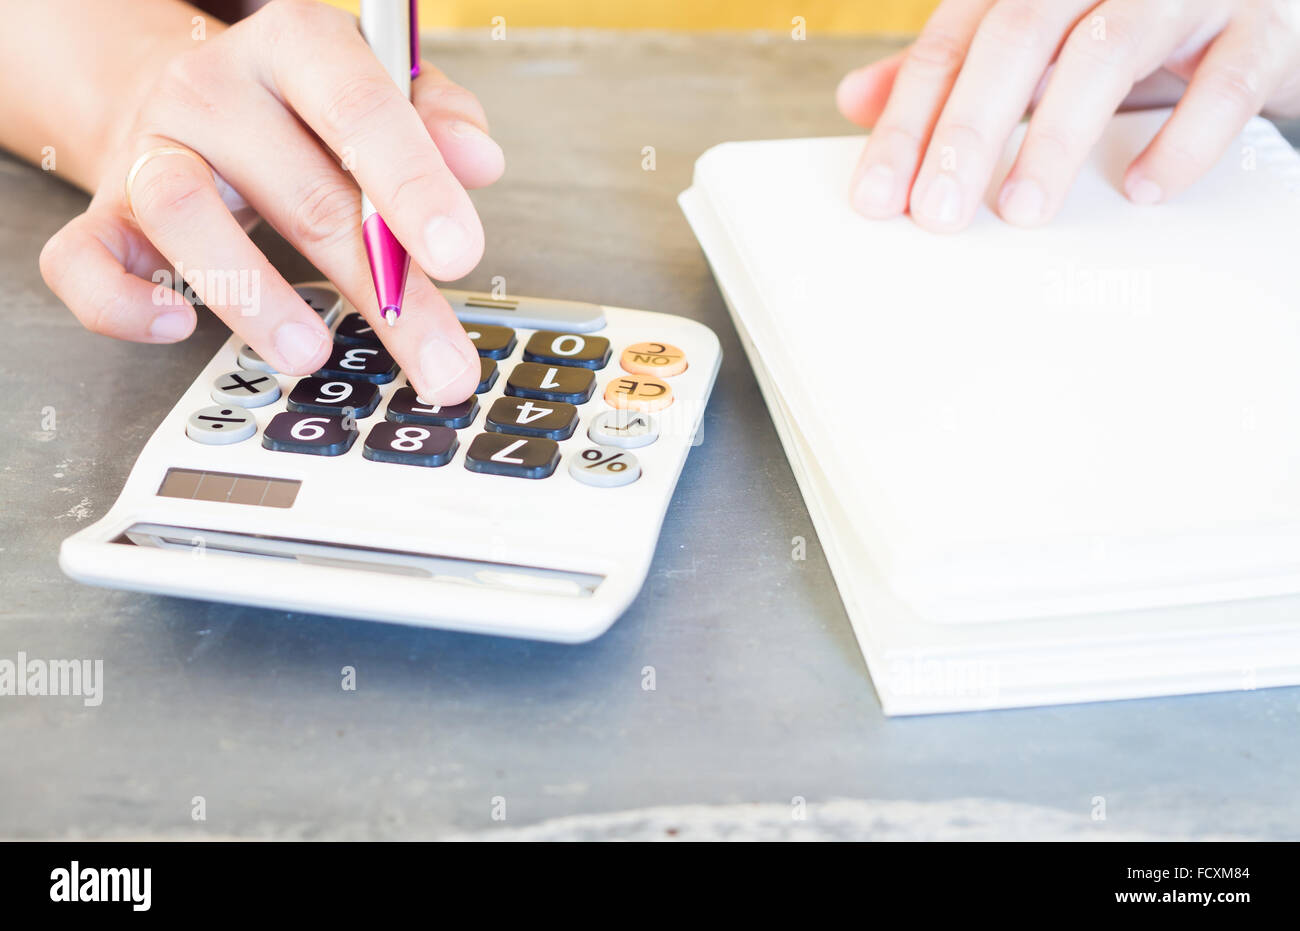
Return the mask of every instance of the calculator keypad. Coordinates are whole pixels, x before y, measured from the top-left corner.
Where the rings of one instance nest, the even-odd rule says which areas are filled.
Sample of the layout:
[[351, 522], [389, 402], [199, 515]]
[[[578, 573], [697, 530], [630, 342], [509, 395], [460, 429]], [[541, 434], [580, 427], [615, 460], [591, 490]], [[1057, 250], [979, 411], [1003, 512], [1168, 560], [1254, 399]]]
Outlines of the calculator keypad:
[[337, 344], [352, 346], [381, 346], [380, 338], [368, 321], [359, 313], [353, 312], [343, 318], [335, 331], [334, 340]]
[[633, 483], [641, 474], [641, 466], [635, 455], [622, 449], [606, 446], [591, 446], [569, 457], [569, 473], [582, 483], [598, 487], [616, 487]]
[[264, 430], [262, 444], [266, 449], [323, 456], [334, 456], [341, 455], [350, 449], [358, 435], [355, 422], [352, 418], [286, 411], [276, 415]]
[[[640, 342], [623, 347], [617, 358], [624, 373], [606, 382], [603, 397], [610, 407], [583, 417], [580, 407], [595, 397], [597, 372], [607, 367], [616, 350], [605, 336], [556, 330], [534, 331], [513, 356], [522, 339], [511, 326], [466, 322], [462, 324], [480, 356], [480, 379], [475, 395], [457, 405], [426, 404], [412, 386], [404, 383], [389, 395], [384, 419], [365, 429], [361, 454], [371, 461], [434, 468], [449, 464], [461, 450], [457, 431], [470, 427], [478, 416], [481, 395], [490, 392], [503, 374], [499, 364], [513, 357], [524, 360], [506, 367], [504, 396], [495, 397], [486, 411], [480, 433], [467, 442], [463, 465], [472, 472], [535, 479], [551, 477], [564, 459], [571, 478], [592, 487], [616, 487], [634, 483], [642, 474], [642, 464], [631, 451], [654, 444], [661, 434], [654, 413], [673, 404], [674, 390], [666, 380], [687, 370], [686, 354], [679, 348], [663, 342]], [[273, 415], [263, 431], [262, 446], [270, 450], [322, 456], [343, 456], [363, 434], [357, 422], [374, 414], [383, 396], [380, 386], [391, 382], [401, 373], [373, 326], [355, 311], [337, 321], [330, 358], [316, 374], [298, 380], [288, 392], [284, 412]], [[214, 379], [211, 390], [217, 405], [194, 412], [187, 421], [186, 434], [202, 444], [233, 444], [257, 434], [257, 419], [246, 409], [270, 405], [281, 396], [277, 373], [246, 344], [237, 353], [241, 368]], [[327, 322], [343, 306], [335, 291], [311, 287], [298, 291]], [[591, 444], [562, 456], [559, 443], [573, 438], [581, 424]]]
[[276, 377], [268, 373], [240, 369], [223, 374], [214, 380], [211, 395], [218, 404], [227, 405], [233, 404], [246, 408], [262, 407], [279, 399], [281, 393]]
[[508, 357], [517, 344], [516, 332], [509, 327], [486, 324], [464, 324], [467, 334], [481, 357], [498, 360]]
[[592, 370], [526, 362], [516, 365], [507, 380], [506, 394], [511, 396], [577, 404], [585, 403], [592, 396], [595, 386], [595, 377]]
[[326, 378], [312, 376], [301, 379], [289, 394], [286, 406], [290, 411], [337, 416], [344, 416], [350, 412], [355, 419], [365, 418], [373, 413], [379, 402], [381, 393], [378, 386], [369, 382], [340, 378]]
[[562, 440], [572, 436], [579, 420], [578, 408], [563, 402], [542, 402], [529, 399], [502, 397], [495, 401], [487, 414], [484, 425], [487, 431]]
[[611, 354], [609, 339], [605, 337], [548, 331], [537, 331], [529, 340], [524, 349], [524, 361], [577, 367], [593, 370], [603, 369], [608, 362]]
[[442, 405], [426, 404], [420, 400], [414, 388], [408, 385], [396, 390], [389, 400], [386, 416], [389, 421], [405, 424], [433, 425], [459, 429], [469, 426], [479, 411], [478, 397], [472, 396], [467, 401], [454, 405]]
[[210, 445], [227, 445], [239, 442], [253, 436], [256, 431], [256, 422], [253, 415], [245, 409], [235, 405], [217, 405], [201, 409], [191, 414], [187, 421], [186, 432], [187, 436], [198, 442]]
[[337, 378], [355, 378], [378, 384], [386, 384], [395, 378], [398, 370], [396, 363], [386, 350], [378, 346], [349, 346], [336, 344], [324, 366], [315, 374], [320, 377]]
[[455, 430], [445, 426], [423, 426], [385, 421], [376, 424], [370, 431], [364, 443], [363, 456], [370, 460], [427, 467], [437, 467], [445, 465], [454, 456], [459, 444]]
[[546, 478], [554, 472], [560, 458], [558, 443], [552, 440], [541, 438], [520, 437], [508, 434], [483, 433], [475, 437], [466, 454], [465, 465], [467, 469], [476, 472], [532, 479]]

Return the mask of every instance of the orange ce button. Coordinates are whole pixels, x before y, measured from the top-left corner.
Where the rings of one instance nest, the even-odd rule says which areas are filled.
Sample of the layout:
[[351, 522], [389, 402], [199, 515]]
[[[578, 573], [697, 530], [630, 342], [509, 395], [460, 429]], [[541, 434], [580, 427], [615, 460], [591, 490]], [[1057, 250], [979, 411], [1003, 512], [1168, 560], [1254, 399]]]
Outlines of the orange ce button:
[[651, 376], [636, 375], [616, 378], [609, 382], [604, 393], [604, 398], [613, 408], [649, 413], [660, 411], [673, 403], [673, 392], [671, 387], [661, 379]]

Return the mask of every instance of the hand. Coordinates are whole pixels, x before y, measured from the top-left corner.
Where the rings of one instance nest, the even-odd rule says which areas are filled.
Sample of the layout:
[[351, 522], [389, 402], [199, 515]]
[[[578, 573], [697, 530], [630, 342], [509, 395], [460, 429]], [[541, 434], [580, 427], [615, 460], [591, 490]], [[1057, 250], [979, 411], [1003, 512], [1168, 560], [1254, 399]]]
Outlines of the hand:
[[[166, 343], [184, 339], [195, 328], [195, 310], [185, 302], [159, 302], [152, 272], [179, 266], [198, 297], [280, 372], [303, 375], [319, 368], [330, 352], [329, 331], [249, 239], [227, 206], [233, 189], [331, 280], [371, 323], [422, 398], [434, 403], [457, 403], [471, 395], [480, 375], [478, 356], [452, 311], [420, 268], [442, 281], [459, 278], [476, 266], [484, 247], [483, 230], [466, 189], [488, 184], [500, 177], [505, 163], [476, 98], [425, 63], [407, 102], [362, 39], [355, 18], [333, 7], [301, 0], [279, 0], [229, 29], [208, 24], [208, 37], [180, 52], [166, 51], [140, 65], [148, 74], [105, 149], [89, 209], [54, 235], [40, 255], [45, 281], [89, 329], [122, 339]], [[360, 231], [360, 184], [412, 257], [403, 315], [392, 329], [381, 320]], [[210, 164], [181, 154], [163, 154], [148, 160], [134, 178], [129, 206], [124, 189], [128, 172], [142, 152], [179, 144]]]
[[1134, 203], [1153, 204], [1175, 195], [1212, 167], [1249, 118], [1265, 108], [1284, 116], [1300, 114], [1300, 3], [1291, 0], [957, 0], [943, 0], [916, 42], [903, 52], [845, 76], [837, 92], [839, 108], [850, 121], [874, 128], [851, 182], [851, 201], [858, 211], [871, 218], [890, 218], [910, 209], [914, 222], [934, 232], [963, 229], [974, 217], [1008, 137], [1029, 106], [1034, 107], [1023, 145], [996, 199], [1004, 220], [1023, 227], [1045, 223], [1060, 209], [1068, 189], [1113, 113], [1121, 107], [1179, 104], [1157, 136], [1126, 170], [1124, 191]]

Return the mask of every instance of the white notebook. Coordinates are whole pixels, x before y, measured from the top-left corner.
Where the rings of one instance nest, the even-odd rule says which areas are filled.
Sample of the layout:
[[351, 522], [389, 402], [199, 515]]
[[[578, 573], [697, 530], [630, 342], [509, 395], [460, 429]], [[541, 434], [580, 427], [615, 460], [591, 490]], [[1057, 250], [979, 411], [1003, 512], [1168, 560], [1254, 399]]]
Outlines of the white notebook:
[[[1137, 207], [1119, 193], [1123, 170], [1169, 115], [1157, 111], [1116, 116], [1055, 222], [1037, 231], [1010, 227], [984, 207], [969, 230], [948, 236], [926, 233], [906, 218], [874, 223], [854, 214], [847, 201], [848, 178], [863, 146], [861, 137], [728, 143], [704, 153], [680, 202], [713, 267], [799, 481], [886, 713], [905, 714], [1300, 684], [1300, 200], [1300, 158], [1267, 120], [1255, 119], [1209, 175], [1168, 205]], [[989, 198], [1020, 143], [1011, 140]]]

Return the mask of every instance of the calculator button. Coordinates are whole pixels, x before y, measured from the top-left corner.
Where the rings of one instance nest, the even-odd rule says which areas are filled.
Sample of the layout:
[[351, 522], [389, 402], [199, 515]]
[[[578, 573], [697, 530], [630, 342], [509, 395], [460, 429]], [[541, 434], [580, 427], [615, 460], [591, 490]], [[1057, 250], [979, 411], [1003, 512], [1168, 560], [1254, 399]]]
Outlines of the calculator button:
[[211, 445], [226, 445], [236, 443], [251, 437], [256, 431], [256, 422], [253, 415], [246, 410], [236, 405], [218, 405], [201, 409], [190, 415], [186, 425], [186, 435], [198, 442]]
[[496, 400], [488, 412], [484, 426], [488, 431], [561, 440], [572, 436], [578, 422], [578, 409], [573, 405], [561, 402], [547, 402], [507, 397], [501, 397]]
[[420, 400], [414, 388], [409, 386], [404, 386], [393, 393], [389, 400], [386, 417], [390, 421], [403, 424], [437, 425], [455, 429], [467, 428], [477, 414], [479, 407], [477, 397], [471, 396], [467, 401], [454, 405], [426, 404]]
[[594, 442], [600, 445], [620, 447], [626, 449], [640, 448], [651, 444], [656, 441], [659, 435], [659, 429], [655, 418], [651, 415], [630, 410], [603, 411], [593, 419], [588, 428], [588, 436]]
[[595, 377], [591, 370], [526, 362], [516, 365], [508, 378], [505, 394], [512, 396], [578, 404], [586, 402], [594, 393]]
[[549, 364], [565, 365], [594, 370], [603, 369], [608, 362], [611, 354], [609, 339], [599, 336], [590, 336], [552, 331], [540, 331], [533, 334], [526, 345], [523, 356], [525, 361]]
[[475, 394], [481, 394], [491, 390], [499, 375], [499, 370], [495, 360], [488, 358], [480, 358], [480, 381], [478, 385], [475, 389]]
[[383, 421], [376, 424], [370, 431], [364, 443], [363, 456], [370, 460], [428, 467], [438, 467], [446, 464], [454, 455], [459, 444], [455, 430], [445, 426], [406, 425], [388, 421]]
[[327, 327], [331, 325], [341, 312], [343, 303], [339, 292], [332, 288], [320, 286], [302, 286], [294, 288], [298, 294], [321, 318]]
[[612, 406], [618, 409], [631, 410], [647, 413], [658, 411], [668, 407], [673, 401], [673, 392], [671, 386], [656, 377], [636, 375], [617, 378], [609, 382], [604, 393], [604, 399]]
[[476, 472], [534, 479], [549, 477], [554, 472], [560, 457], [558, 444], [554, 441], [542, 438], [519, 437], [506, 434], [484, 433], [475, 437], [466, 454], [465, 467]]
[[350, 449], [358, 434], [354, 421], [348, 418], [287, 411], [277, 414], [264, 429], [262, 445], [268, 449], [324, 456], [338, 456]]
[[281, 391], [276, 376], [267, 373], [241, 369], [223, 374], [214, 380], [211, 395], [213, 400], [222, 405], [234, 404], [246, 408], [262, 407], [279, 399]]
[[327, 363], [315, 374], [319, 377], [338, 378], [355, 378], [378, 384], [384, 384], [393, 380], [397, 373], [397, 365], [387, 351], [377, 346], [356, 346], [334, 345]]
[[359, 313], [354, 312], [347, 315], [341, 320], [334, 334], [334, 342], [350, 346], [381, 346], [380, 338], [368, 321]]
[[641, 467], [636, 455], [621, 449], [607, 446], [595, 446], [586, 448], [569, 457], [569, 472], [576, 479], [585, 484], [600, 487], [615, 487], [632, 483], [641, 476]]
[[480, 356], [498, 360], [505, 358], [512, 352], [517, 342], [515, 331], [509, 327], [484, 324], [462, 324]]
[[380, 399], [380, 387], [368, 382], [338, 378], [333, 379], [313, 376], [301, 379], [294, 387], [288, 397], [286, 405], [289, 411], [336, 416], [344, 416], [350, 412], [354, 418], [364, 418], [374, 412]]
[[276, 370], [245, 343], [239, 350], [237, 356], [239, 366], [246, 370], [254, 370], [276, 374]]
[[620, 357], [620, 366], [629, 373], [665, 377], [670, 377], [683, 373], [688, 367], [685, 353], [679, 348], [670, 344], [653, 342], [642, 342], [629, 346], [623, 350]]

